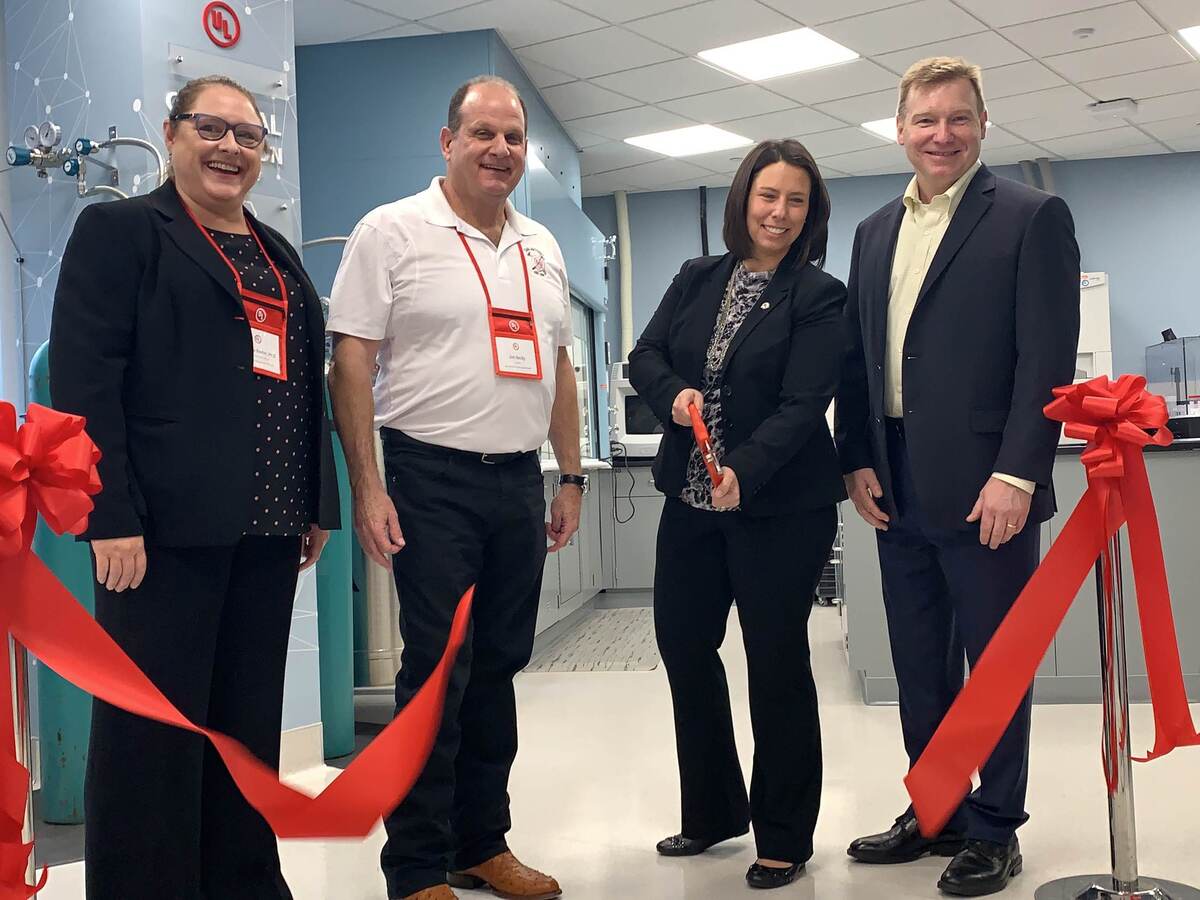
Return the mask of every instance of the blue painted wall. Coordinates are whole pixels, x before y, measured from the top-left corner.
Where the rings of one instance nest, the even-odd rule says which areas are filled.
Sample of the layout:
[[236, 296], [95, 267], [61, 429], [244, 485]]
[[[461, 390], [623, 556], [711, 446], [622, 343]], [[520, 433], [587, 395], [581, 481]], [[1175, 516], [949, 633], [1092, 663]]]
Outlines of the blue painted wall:
[[[1200, 255], [1200, 152], [1156, 156], [1056, 162], [1052, 167], [1057, 190], [1073, 210], [1084, 271], [1107, 271], [1111, 277], [1110, 308], [1115, 372], [1144, 372], [1144, 348], [1161, 340], [1160, 331], [1171, 326], [1178, 335], [1200, 334], [1200, 276], [1194, 262]], [[698, 190], [629, 194], [631, 238], [633, 253], [634, 331], [640, 334], [681, 262], [700, 253]], [[847, 276], [854, 230], [860, 220], [905, 190], [907, 175], [840, 178], [828, 182], [833, 208], [826, 270], [844, 280]], [[616, 232], [615, 206], [611, 196], [584, 198], [584, 209], [605, 235]], [[712, 189], [708, 193], [710, 253], [725, 252], [720, 236], [726, 189]], [[608, 333], [614, 347], [619, 347], [619, 262], [610, 263], [610, 310]], [[997, 174], [1021, 180], [1017, 167], [996, 167]]]

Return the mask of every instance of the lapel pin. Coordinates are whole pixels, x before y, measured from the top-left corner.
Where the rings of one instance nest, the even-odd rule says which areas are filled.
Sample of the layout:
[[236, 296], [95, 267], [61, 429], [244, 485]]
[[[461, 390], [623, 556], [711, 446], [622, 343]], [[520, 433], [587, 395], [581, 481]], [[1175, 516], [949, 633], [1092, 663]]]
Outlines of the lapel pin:
[[770, 309], [770, 303], [765, 301], [761, 304], [761, 309], [766, 310]]

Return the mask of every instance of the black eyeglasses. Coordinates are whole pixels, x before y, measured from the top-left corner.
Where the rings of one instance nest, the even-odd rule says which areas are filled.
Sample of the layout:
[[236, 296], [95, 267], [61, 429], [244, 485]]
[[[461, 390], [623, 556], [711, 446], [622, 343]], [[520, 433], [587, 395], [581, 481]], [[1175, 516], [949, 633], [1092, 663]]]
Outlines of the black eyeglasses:
[[221, 140], [231, 129], [236, 143], [245, 148], [252, 149], [262, 144], [268, 133], [267, 127], [256, 123], [241, 123], [233, 124], [215, 115], [199, 113], [181, 113], [170, 116], [171, 121], [191, 120], [199, 136], [205, 140], [215, 142]]

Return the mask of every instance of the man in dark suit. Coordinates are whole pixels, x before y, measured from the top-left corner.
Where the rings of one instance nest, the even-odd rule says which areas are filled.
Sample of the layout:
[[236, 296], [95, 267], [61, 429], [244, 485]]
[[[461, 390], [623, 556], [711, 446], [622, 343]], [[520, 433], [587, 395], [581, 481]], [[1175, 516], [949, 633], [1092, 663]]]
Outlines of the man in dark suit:
[[[1041, 413], [1054, 387], [1072, 381], [1079, 328], [1079, 253], [1068, 208], [1061, 199], [991, 173], [978, 159], [987, 124], [979, 68], [959, 59], [935, 58], [915, 63], [901, 81], [897, 128], [915, 175], [905, 194], [861, 222], [855, 235], [846, 307], [852, 347], [838, 400], [837, 441], [848, 493], [859, 513], [876, 531], [906, 753], [915, 764], [964, 682], [964, 655], [974, 664], [1039, 562], [1039, 528], [1055, 511], [1051, 475], [1059, 428]], [[866, 863], [902, 863], [932, 854], [954, 857], [937, 884], [945, 893], [974, 896], [1002, 891], [1022, 866], [1015, 830], [1024, 823], [1031, 703], [1028, 695], [981, 773], [981, 782], [938, 837], [922, 838], [910, 807], [885, 833], [857, 839], [848, 853]]]

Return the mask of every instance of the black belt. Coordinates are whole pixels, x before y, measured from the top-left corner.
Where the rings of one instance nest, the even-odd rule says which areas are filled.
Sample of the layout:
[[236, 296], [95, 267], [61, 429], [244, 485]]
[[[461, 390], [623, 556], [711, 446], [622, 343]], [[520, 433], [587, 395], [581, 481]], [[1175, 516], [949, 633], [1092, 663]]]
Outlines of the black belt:
[[461, 459], [489, 465], [504, 465], [536, 457], [537, 451], [522, 451], [498, 453], [481, 453], [427, 443], [414, 438], [394, 428], [385, 427], [380, 430], [384, 442], [435, 456]]

